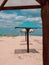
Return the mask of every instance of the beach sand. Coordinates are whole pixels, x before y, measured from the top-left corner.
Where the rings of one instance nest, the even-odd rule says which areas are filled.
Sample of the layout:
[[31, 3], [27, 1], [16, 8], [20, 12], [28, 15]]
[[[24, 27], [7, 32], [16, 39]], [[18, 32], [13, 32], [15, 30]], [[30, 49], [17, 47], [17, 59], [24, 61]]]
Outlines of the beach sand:
[[0, 65], [43, 65], [43, 61], [42, 58], [43, 60], [42, 55], [43, 49], [42, 51], [43, 47], [43, 45], [42, 47], [43, 43], [42, 40], [42, 36], [30, 36], [29, 40], [30, 40], [29, 44], [30, 44], [29, 48], [30, 46], [30, 53], [27, 53], [27, 45], [25, 39], [25, 37], [23, 36], [18, 36], [16, 37], [0, 37]]

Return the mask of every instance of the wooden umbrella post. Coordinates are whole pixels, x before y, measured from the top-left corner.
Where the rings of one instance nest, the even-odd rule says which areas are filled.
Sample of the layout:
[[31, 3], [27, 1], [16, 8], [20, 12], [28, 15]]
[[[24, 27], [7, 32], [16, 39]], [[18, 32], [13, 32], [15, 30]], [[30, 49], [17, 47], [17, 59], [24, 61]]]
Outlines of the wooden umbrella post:
[[49, 65], [49, 3], [48, 0], [44, 6], [43, 6], [41, 10], [42, 19], [43, 23], [42, 21], [43, 25], [43, 65]]
[[27, 53], [29, 53], [29, 30], [31, 30], [27, 28], [26, 30], [27, 34]]
[[42, 5], [41, 10], [41, 15], [43, 28], [43, 65], [49, 65], [49, 0], [36, 0]]
[[27, 33], [25, 31], [25, 41], [27, 41], [27, 35], [26, 37]]

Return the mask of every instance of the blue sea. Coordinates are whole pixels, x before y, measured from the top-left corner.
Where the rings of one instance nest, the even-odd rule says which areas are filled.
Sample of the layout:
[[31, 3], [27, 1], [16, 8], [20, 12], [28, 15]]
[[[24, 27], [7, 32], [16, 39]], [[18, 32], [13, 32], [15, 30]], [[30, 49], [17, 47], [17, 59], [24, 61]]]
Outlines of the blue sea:
[[[0, 34], [7, 35], [25, 35], [25, 32], [21, 32], [21, 29], [16, 29], [12, 28], [14, 29], [10, 28], [0, 28]], [[42, 29], [36, 29], [38, 30], [34, 30], [34, 32], [30, 32], [29, 34], [35, 36], [42, 36]]]

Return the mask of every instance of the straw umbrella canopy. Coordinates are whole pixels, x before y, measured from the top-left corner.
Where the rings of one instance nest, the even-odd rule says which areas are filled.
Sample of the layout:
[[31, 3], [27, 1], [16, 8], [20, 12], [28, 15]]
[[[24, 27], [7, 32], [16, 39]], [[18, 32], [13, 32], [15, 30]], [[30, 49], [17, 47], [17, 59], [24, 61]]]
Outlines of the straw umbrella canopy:
[[24, 22], [17, 27], [15, 27], [15, 29], [18, 28], [26, 29], [27, 41], [27, 51], [29, 54], [29, 33], [30, 29], [39, 29], [40, 28], [41, 30], [41, 26], [36, 24], [36, 23], [28, 21], [26, 21]]
[[[25, 42], [27, 40], [26, 37], [26, 29], [20, 29], [22, 30], [20, 31], [25, 33]], [[32, 29], [30, 29], [29, 33], [34, 32], [34, 30]]]

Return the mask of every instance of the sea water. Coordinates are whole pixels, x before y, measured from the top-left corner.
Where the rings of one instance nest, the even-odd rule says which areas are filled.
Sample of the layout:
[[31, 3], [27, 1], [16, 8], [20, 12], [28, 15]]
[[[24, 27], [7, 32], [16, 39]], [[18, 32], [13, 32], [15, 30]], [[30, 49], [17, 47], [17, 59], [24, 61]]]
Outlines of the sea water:
[[[14, 29], [10, 28], [0, 28], [0, 35], [25, 35], [25, 32], [21, 32], [21, 29], [16, 29], [12, 28]], [[38, 36], [42, 36], [42, 29], [34, 29], [34, 32], [30, 32], [29, 35]]]

